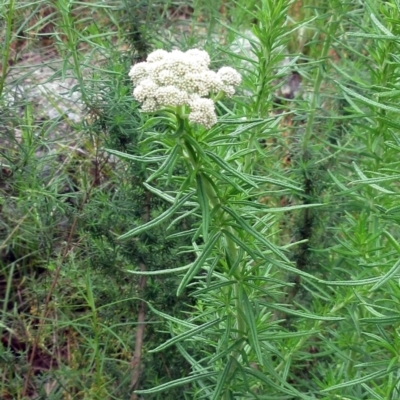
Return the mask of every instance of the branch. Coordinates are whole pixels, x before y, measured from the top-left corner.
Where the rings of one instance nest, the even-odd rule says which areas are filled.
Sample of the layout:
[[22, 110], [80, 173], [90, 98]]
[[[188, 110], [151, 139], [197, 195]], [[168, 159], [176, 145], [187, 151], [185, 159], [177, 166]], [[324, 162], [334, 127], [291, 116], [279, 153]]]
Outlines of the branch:
[[[141, 372], [141, 365], [143, 341], [145, 329], [146, 307], [146, 301], [141, 301], [139, 305], [138, 318], [138, 324], [135, 336], [135, 347], [133, 357], [132, 357], [130, 366], [133, 371], [131, 381], [131, 390], [133, 391], [138, 388]], [[151, 193], [147, 191], [145, 201], [142, 219], [144, 224], [150, 220], [150, 209]], [[147, 281], [146, 276], [142, 275], [139, 280], [139, 292], [143, 293], [146, 287]], [[144, 263], [140, 261], [139, 265], [140, 271], [146, 271], [146, 267]], [[138, 398], [136, 394], [132, 392], [131, 400], [137, 400]]]

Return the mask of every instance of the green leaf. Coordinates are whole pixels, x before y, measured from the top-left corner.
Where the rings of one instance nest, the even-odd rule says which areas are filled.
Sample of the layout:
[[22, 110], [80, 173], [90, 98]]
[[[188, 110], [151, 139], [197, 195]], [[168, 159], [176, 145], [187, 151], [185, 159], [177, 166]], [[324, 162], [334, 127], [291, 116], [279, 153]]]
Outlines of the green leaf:
[[104, 149], [104, 150], [121, 158], [139, 162], [144, 163], [153, 163], [163, 161], [166, 159], [166, 156], [156, 156], [152, 157], [136, 156], [118, 151], [116, 150], [108, 149]]
[[400, 113], [400, 109], [395, 107], [389, 106], [385, 104], [380, 103], [365, 97], [354, 91], [340, 84], [339, 82], [335, 81], [335, 82], [344, 92], [368, 105], [389, 111]]
[[197, 155], [203, 159], [206, 159], [205, 154], [202, 147], [199, 144], [195, 138], [188, 134], [186, 134], [182, 136], [184, 138], [187, 150], [190, 151], [192, 150], [190, 149], [195, 149], [197, 153]]
[[324, 206], [324, 204], [317, 203], [313, 204], [303, 204], [284, 207], [271, 207], [266, 204], [254, 202], [243, 200], [239, 200], [235, 201], [232, 201], [231, 204], [252, 208], [261, 209], [269, 213], [274, 213], [287, 212], [300, 209], [318, 207]]
[[346, 36], [349, 36], [363, 38], [367, 39], [384, 40], [396, 41], [400, 41], [400, 37], [392, 36], [389, 37], [389, 36], [377, 34], [372, 34], [360, 32], [346, 32]]
[[128, 232], [118, 238], [118, 240], [122, 240], [139, 234], [145, 231], [155, 227], [162, 223], [172, 215], [180, 208], [185, 205], [186, 201], [190, 199], [194, 195], [194, 191], [182, 197], [178, 202], [176, 198], [176, 203], [170, 208], [156, 218], [152, 220], [147, 223], [135, 228]]
[[221, 206], [225, 211], [234, 218], [234, 219], [244, 231], [248, 233], [257, 239], [260, 243], [264, 245], [269, 249], [276, 255], [283, 260], [289, 263], [289, 261], [283, 253], [275, 246], [271, 243], [252, 227], [241, 217], [235, 213], [232, 209], [228, 208], [229, 207]]
[[173, 149], [170, 154], [165, 160], [158, 170], [154, 172], [151, 176], [147, 178], [146, 182], [150, 182], [156, 178], [162, 175], [167, 171], [171, 174], [181, 149], [181, 146], [177, 144]]
[[192, 293], [193, 296], [197, 296], [201, 294], [206, 293], [210, 291], [216, 290], [226, 286], [229, 286], [234, 284], [238, 282], [230, 280], [228, 281], [224, 281], [215, 283], [204, 288], [197, 290], [193, 292]]
[[218, 170], [214, 170], [210, 169], [210, 170], [207, 169], [206, 171], [210, 174], [217, 178], [219, 180], [223, 182], [225, 182], [229, 185], [235, 188], [239, 193], [243, 193], [246, 192], [245, 190], [226, 174], [221, 174]]
[[[167, 236], [166, 239], [169, 240], [176, 239], [188, 236], [190, 236], [198, 230], [196, 229], [192, 229], [190, 230], [184, 231], [175, 233]], [[186, 216], [187, 214], [188, 213], [183, 214]], [[168, 232], [168, 227], [167, 230]]]
[[379, 281], [380, 277], [372, 277], [374, 278], [369, 278], [360, 280], [334, 281], [325, 281], [321, 280], [320, 282], [326, 285], [335, 286], [362, 286], [375, 283], [375, 282]]
[[276, 304], [260, 302], [260, 304], [264, 304], [266, 307], [278, 310], [286, 314], [293, 315], [313, 320], [326, 321], [340, 321], [345, 319], [342, 317], [332, 317], [320, 316], [313, 314], [290, 309], [286, 307], [280, 306]]
[[[171, 222], [166, 229], [167, 232], [175, 225], [183, 219], [184, 219], [193, 214], [195, 214], [197, 218], [197, 216], [196, 213], [199, 207], [200, 206], [198, 206], [180, 215], [172, 221]], [[184, 234], [185, 236], [186, 232], [180, 232], [175, 235]], [[191, 233], [196, 232], [196, 229], [190, 231], [193, 232]], [[166, 237], [168, 238], [171, 238], [172, 234], [171, 236]]]
[[258, 188], [258, 185], [254, 182], [248, 177], [246, 175], [239, 172], [223, 160], [220, 157], [213, 153], [205, 150], [205, 154], [213, 160], [221, 169], [225, 170], [240, 180], [246, 183], [255, 188]]
[[227, 230], [223, 229], [222, 231], [228, 238], [234, 242], [251, 256], [254, 261], [260, 258], [262, 259], [265, 257], [256, 249], [252, 249], [243, 241], [233, 234]]
[[208, 322], [202, 325], [196, 326], [196, 327], [176, 336], [166, 341], [159, 346], [154, 349], [150, 350], [149, 353], [152, 353], [163, 350], [169, 347], [178, 342], [183, 341], [187, 339], [193, 339], [193, 336], [197, 335], [210, 328], [211, 327], [220, 323], [225, 319], [223, 318], [219, 318]]
[[293, 398], [305, 400], [315, 400], [315, 397], [310, 397], [301, 393], [294, 388], [286, 382], [282, 380], [282, 378], [276, 375], [274, 375], [280, 384], [276, 383], [265, 374], [254, 368], [245, 367], [244, 370], [247, 374], [252, 375], [269, 386], [279, 391], [279, 393], [285, 393], [291, 396], [295, 396]]
[[321, 331], [317, 330], [311, 330], [307, 331], [302, 331], [294, 332], [282, 333], [278, 331], [270, 331], [266, 333], [260, 334], [259, 337], [261, 341], [270, 341], [294, 338], [309, 337], [317, 334]]
[[229, 162], [233, 161], [237, 159], [242, 158], [247, 155], [250, 154], [254, 153], [258, 150], [254, 149], [245, 149], [238, 151], [229, 156], [228, 157], [226, 161]]
[[178, 297], [182, 293], [186, 286], [193, 278], [204, 264], [214, 248], [215, 245], [223, 233], [217, 231], [212, 238], [207, 241], [204, 245], [203, 251], [193, 264], [182, 280], [178, 288], [177, 293]]
[[171, 117], [170, 118], [163, 116], [157, 116], [149, 118], [143, 125], [141, 128], [143, 130], [147, 130], [161, 123], [168, 125], [166, 126], [171, 126], [175, 125], [175, 116], [172, 115], [166, 112], [164, 113], [167, 115], [171, 115]]
[[197, 327], [197, 325], [191, 323], [186, 320], [181, 320], [172, 316], [168, 314], [166, 314], [154, 308], [150, 303], [146, 301], [146, 303], [149, 308], [152, 312], [166, 320], [181, 326], [183, 326], [189, 329], [193, 329]]
[[171, 388], [180, 386], [185, 385], [189, 383], [203, 379], [208, 378], [217, 374], [216, 372], [207, 372], [205, 373], [199, 374], [179, 379], [160, 385], [150, 389], [144, 390], [136, 390], [135, 393], [140, 394], [151, 394], [161, 392]]
[[[367, 385], [364, 382], [361, 386], [373, 397], [373, 399], [380, 400], [385, 400], [384, 398], [377, 393]], [[371, 399], [372, 400], [372, 397]]]
[[[242, 126], [238, 128], [233, 132], [229, 135], [231, 136], [235, 136], [240, 135], [260, 125], [266, 124], [269, 121], [266, 119], [262, 119], [258, 120], [241, 121], [242, 125]], [[226, 123], [226, 120], [222, 121], [222, 122]]]
[[358, 175], [361, 177], [362, 181], [381, 192], [389, 194], [394, 194], [395, 192], [385, 189], [380, 186], [373, 183], [368, 183], [369, 179], [365, 176], [361, 170], [354, 161], [353, 163], [352, 163]]
[[257, 356], [260, 365], [263, 365], [263, 358], [261, 350], [260, 343], [257, 330], [256, 321], [254, 315], [253, 310], [246, 292], [241, 284], [240, 289], [240, 298], [243, 308], [243, 315], [246, 321], [246, 324], [249, 330], [249, 340], [251, 345]]
[[158, 270], [152, 271], [143, 271], [127, 270], [127, 272], [135, 275], [139, 275], [150, 276], [168, 274], [180, 272], [184, 271], [190, 268], [192, 264], [188, 264], [188, 265], [171, 269]]
[[[165, 192], [153, 187], [150, 185], [144, 182], [143, 184], [146, 188], [148, 190], [166, 201], [173, 204], [176, 202], [176, 198], [171, 196]], [[194, 207], [198, 206], [198, 203], [196, 202], [187, 202], [183, 205], [188, 206], [194, 206]]]
[[211, 399], [214, 400], [220, 400], [221, 398], [221, 394], [223, 389], [229, 381], [228, 379], [230, 374], [233, 361], [231, 356], [230, 355], [224, 369], [223, 370], [219, 375], [217, 379], [217, 385]]
[[200, 206], [202, 213], [202, 219], [201, 223], [202, 225], [203, 241], [207, 241], [208, 237], [208, 233], [210, 221], [209, 203], [206, 191], [204, 186], [203, 177], [202, 173], [196, 173], [197, 195]]
[[397, 182], [400, 178], [400, 175], [393, 175], [391, 176], [384, 176], [376, 178], [368, 178], [364, 176], [365, 179], [357, 180], [356, 181], [352, 181], [351, 184], [362, 183], [368, 184], [372, 184], [384, 182], [388, 182], [397, 180]]
[[321, 391], [322, 393], [331, 391], [348, 387], [357, 385], [366, 382], [370, 381], [370, 380], [383, 377], [398, 369], [398, 367], [394, 367], [390, 369], [389, 370], [385, 369], [378, 371], [372, 373], [359, 378], [341, 383], [330, 387]]
[[298, 191], [302, 191], [304, 190], [300, 187], [296, 186], [293, 184], [286, 182], [288, 181], [279, 180], [267, 177], [257, 176], [252, 176], [253, 180], [258, 182], [269, 183], [273, 184], [277, 186], [283, 187], [288, 189], [292, 189]]
[[371, 292], [378, 289], [388, 281], [394, 277], [398, 272], [400, 268], [400, 259], [396, 261], [396, 262], [393, 266], [385, 275], [380, 278], [378, 282], [376, 282], [374, 286], [370, 289]]
[[[389, 240], [393, 246], [397, 251], [400, 255], [400, 246], [398, 242], [388, 231], [384, 230], [383, 233]], [[400, 207], [398, 206], [395, 207], [388, 210], [387, 211], [388, 214], [393, 212], [396, 213], [400, 211]]]
[[361, 317], [360, 322], [367, 323], [371, 323], [380, 325], [381, 324], [394, 324], [400, 321], [400, 315], [395, 315], [393, 316], [389, 316], [370, 318], [362, 318]]

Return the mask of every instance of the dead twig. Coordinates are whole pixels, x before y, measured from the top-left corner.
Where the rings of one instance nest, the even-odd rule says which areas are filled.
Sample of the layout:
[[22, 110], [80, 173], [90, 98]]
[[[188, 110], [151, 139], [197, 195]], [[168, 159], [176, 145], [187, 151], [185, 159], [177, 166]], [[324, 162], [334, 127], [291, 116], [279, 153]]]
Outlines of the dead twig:
[[50, 310], [50, 304], [53, 293], [57, 285], [60, 275], [61, 269], [67, 257], [75, 246], [72, 243], [78, 220], [78, 216], [82, 211], [93, 189], [98, 183], [98, 179], [93, 179], [90, 187], [85, 193], [77, 214], [74, 218], [71, 226], [61, 259], [56, 269], [52, 282], [45, 299], [44, 307], [38, 322], [37, 329], [37, 333], [34, 339], [29, 360], [29, 368], [26, 376], [22, 393], [22, 397], [27, 396], [30, 382], [34, 368], [33, 367], [34, 360], [38, 350], [41, 333]]
[[[141, 365], [143, 341], [145, 329], [146, 307], [146, 301], [141, 301], [139, 305], [137, 330], [135, 336], [135, 347], [133, 357], [132, 357], [130, 366], [133, 371], [131, 381], [131, 390], [134, 391], [138, 387], [141, 371]], [[146, 195], [142, 219], [144, 224], [150, 220], [150, 214], [151, 208], [150, 204], [151, 200], [151, 193], [146, 191]], [[139, 281], [139, 292], [143, 294], [147, 283], [146, 275], [141, 275]], [[144, 263], [140, 261], [139, 267], [142, 272], [146, 271], [146, 267]], [[132, 392], [131, 400], [137, 400], [138, 398], [136, 394]]]

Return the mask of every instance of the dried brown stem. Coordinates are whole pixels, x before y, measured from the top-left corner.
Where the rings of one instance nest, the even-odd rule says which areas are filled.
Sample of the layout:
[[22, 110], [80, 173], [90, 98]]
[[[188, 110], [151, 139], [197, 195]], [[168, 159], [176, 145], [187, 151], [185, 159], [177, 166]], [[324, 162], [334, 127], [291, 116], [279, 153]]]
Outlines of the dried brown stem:
[[[131, 389], [133, 391], [138, 388], [141, 372], [141, 365], [143, 341], [145, 332], [146, 306], [146, 301], [141, 301], [139, 305], [138, 316], [138, 323], [135, 338], [135, 347], [133, 356], [130, 365], [132, 370]], [[144, 224], [150, 220], [150, 213], [151, 209], [150, 205], [151, 199], [151, 192], [146, 192], [142, 218]], [[139, 292], [143, 294], [147, 283], [146, 275], [141, 275], [139, 281]], [[140, 261], [139, 267], [142, 272], [146, 271], [146, 267], [144, 263]], [[138, 398], [136, 394], [132, 392], [131, 400], [137, 400]]]
[[37, 325], [37, 333], [35, 336], [32, 346], [31, 353], [29, 359], [29, 368], [26, 376], [22, 393], [22, 397], [27, 396], [29, 386], [33, 371], [33, 365], [36, 354], [38, 350], [41, 333], [44, 325], [49, 313], [50, 307], [49, 307], [54, 290], [56, 288], [60, 275], [61, 269], [67, 257], [74, 247], [72, 243], [78, 220], [78, 216], [81, 212], [88, 199], [93, 188], [98, 184], [97, 179], [93, 179], [91, 185], [85, 194], [79, 209], [79, 211], [73, 220], [61, 259], [55, 271], [55, 274], [45, 300], [44, 307]]

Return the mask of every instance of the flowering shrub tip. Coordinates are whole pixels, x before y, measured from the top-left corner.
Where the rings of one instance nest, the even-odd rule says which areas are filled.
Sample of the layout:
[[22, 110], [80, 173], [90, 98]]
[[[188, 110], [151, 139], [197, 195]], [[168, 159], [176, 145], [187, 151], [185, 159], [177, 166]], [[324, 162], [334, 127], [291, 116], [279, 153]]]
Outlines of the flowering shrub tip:
[[133, 94], [134, 98], [142, 104], [142, 112], [153, 112], [166, 107], [189, 107], [188, 118], [190, 122], [199, 124], [210, 129], [217, 121], [214, 102], [210, 95], [215, 94], [218, 98], [222, 95], [229, 97], [233, 96], [235, 92], [235, 87], [241, 83], [241, 75], [233, 68], [226, 66], [221, 68], [216, 72], [209, 69], [210, 58], [207, 52], [199, 49], [193, 49], [183, 52], [176, 50], [170, 52], [160, 49], [148, 55], [146, 61], [134, 65], [131, 69], [129, 75], [135, 87]]

